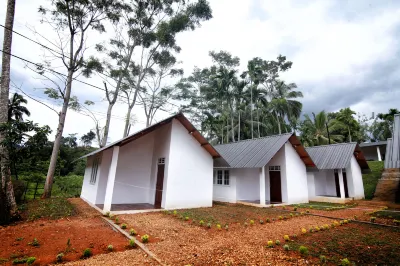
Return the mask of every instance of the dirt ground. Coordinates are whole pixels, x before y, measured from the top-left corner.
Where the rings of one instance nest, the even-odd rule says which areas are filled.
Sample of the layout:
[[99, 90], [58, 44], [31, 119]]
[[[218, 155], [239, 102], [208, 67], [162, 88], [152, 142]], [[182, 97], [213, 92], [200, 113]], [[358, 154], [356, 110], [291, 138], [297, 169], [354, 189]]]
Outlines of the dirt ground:
[[[57, 254], [64, 253], [64, 261], [73, 261], [80, 260], [83, 250], [87, 248], [91, 249], [94, 255], [107, 253], [107, 247], [109, 244], [113, 245], [115, 251], [125, 251], [129, 241], [119, 233], [112, 230], [110, 226], [100, 218], [100, 214], [80, 199], [70, 199], [77, 213], [73, 216], [56, 220], [42, 219], [36, 220], [32, 222], [22, 222], [6, 227], [0, 228], [0, 258], [9, 260], [4, 265], [12, 265], [12, 261], [16, 258], [29, 257], [36, 257], [36, 261], [34, 265], [47, 265], [56, 261]], [[148, 260], [143, 257], [145, 253], [139, 250], [130, 250], [129, 253], [136, 254], [137, 261], [145, 262]], [[35, 237], [39, 243], [37, 247], [30, 245]], [[69, 238], [70, 246], [66, 246]]]

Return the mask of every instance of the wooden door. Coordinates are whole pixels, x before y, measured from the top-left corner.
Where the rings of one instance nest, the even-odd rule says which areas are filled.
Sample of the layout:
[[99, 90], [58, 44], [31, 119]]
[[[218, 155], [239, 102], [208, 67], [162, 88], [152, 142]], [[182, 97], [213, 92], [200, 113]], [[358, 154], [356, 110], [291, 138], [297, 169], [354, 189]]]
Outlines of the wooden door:
[[275, 202], [282, 202], [281, 182], [281, 172], [279, 171], [269, 171], [270, 181], [270, 201], [274, 203]]
[[346, 172], [343, 172], [343, 178], [345, 193], [345, 197], [348, 198], [349, 196], [348, 190], [347, 177]]
[[162, 198], [163, 189], [164, 175], [165, 164], [158, 164], [157, 175], [156, 187], [155, 196], [155, 204], [154, 204], [156, 208], [161, 208]]
[[340, 198], [341, 196], [340, 190], [340, 186], [338, 172], [335, 171], [334, 174], [335, 180], [336, 192], [336, 196]]

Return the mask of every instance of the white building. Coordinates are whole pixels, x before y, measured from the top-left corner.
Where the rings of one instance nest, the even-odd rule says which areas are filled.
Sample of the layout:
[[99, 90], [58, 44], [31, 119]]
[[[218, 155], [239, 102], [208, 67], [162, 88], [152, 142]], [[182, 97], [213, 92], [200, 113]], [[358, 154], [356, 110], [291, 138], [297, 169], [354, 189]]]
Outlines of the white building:
[[111, 211], [116, 212], [121, 211], [126, 212], [144, 209], [157, 209], [162, 208], [167, 209], [201, 207], [212, 207], [213, 179], [213, 159], [221, 156], [181, 113], [180, 113], [87, 155], [87, 162], [81, 194], [81, 198], [104, 212]]
[[239, 202], [253, 203], [263, 205], [274, 203], [286, 203], [288, 204], [308, 202], [307, 169], [315, 169], [314, 163], [296, 136], [291, 133], [272, 136], [220, 145], [215, 146], [215, 148], [224, 160], [220, 159], [214, 160], [214, 187], [213, 196], [214, 200], [234, 203]]
[[383, 161], [385, 160], [387, 145], [387, 141], [377, 141], [379, 142], [360, 143], [359, 145], [367, 161]]
[[337, 144], [311, 147], [306, 148], [306, 150], [316, 165], [319, 172], [307, 172], [308, 191], [309, 199], [315, 201], [343, 203], [357, 199], [364, 199], [364, 190], [362, 177], [362, 173], [370, 171], [369, 167], [361, 150], [357, 143], [343, 143]]

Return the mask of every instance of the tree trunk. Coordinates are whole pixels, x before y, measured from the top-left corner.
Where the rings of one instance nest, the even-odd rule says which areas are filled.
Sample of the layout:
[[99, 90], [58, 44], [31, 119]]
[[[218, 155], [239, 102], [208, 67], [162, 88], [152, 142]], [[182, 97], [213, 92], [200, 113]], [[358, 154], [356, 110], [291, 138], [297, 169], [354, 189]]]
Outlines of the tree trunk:
[[[15, 0], [8, 0], [5, 24], [3, 46], [1, 79], [0, 98], [0, 124], [8, 123], [8, 103], [10, 79], [10, 58], [12, 42], [12, 31], [14, 22], [15, 8]], [[18, 214], [11, 179], [11, 175], [9, 161], [9, 154], [7, 148], [0, 144], [0, 173], [1, 177], [0, 200], [0, 225], [7, 224]], [[4, 141], [6, 137], [4, 133], [0, 132], [0, 142]]]
[[67, 113], [71, 92], [72, 87], [73, 75], [73, 69], [69, 69], [67, 79], [67, 84], [62, 107], [61, 111], [59, 115], [59, 121], [51, 156], [49, 167], [47, 174], [44, 190], [42, 198], [50, 198], [51, 196], [52, 187], [54, 179], [55, 170], [56, 168], [59, 151], [61, 145], [61, 141]]
[[[132, 99], [132, 104], [128, 105], [128, 110], [126, 119], [125, 124], [124, 130], [123, 137], [126, 137], [128, 133], [128, 128], [130, 123], [130, 119], [131, 113], [132, 110], [135, 105], [137, 99], [137, 95], [139, 90], [137, 89], [136, 89], [133, 100]], [[140, 85], [140, 83], [137, 84]]]
[[102, 137], [100, 148], [106, 146], [108, 137], [110, 123], [111, 117], [112, 107], [113, 109], [114, 104], [115, 103], [111, 102], [108, 107], [107, 111], [106, 122], [104, 129], [103, 138]]
[[281, 127], [279, 117], [277, 112], [275, 112], [276, 117], [278, 126], [278, 131], [280, 135], [281, 133]]
[[349, 137], [349, 142], [352, 142], [351, 131], [349, 126], [348, 125]]
[[260, 124], [259, 113], [259, 109], [257, 104], [257, 119], [258, 125], [257, 123], [258, 135], [259, 139], [261, 135], [260, 132]]
[[251, 108], [250, 112], [251, 118], [251, 133], [252, 139], [254, 138], [253, 129], [253, 95], [252, 90], [253, 92], [252, 84], [250, 85], [251, 95]]
[[240, 118], [240, 110], [239, 108], [238, 121], [238, 141], [240, 141], [241, 128], [241, 124], [239, 123], [241, 123]]

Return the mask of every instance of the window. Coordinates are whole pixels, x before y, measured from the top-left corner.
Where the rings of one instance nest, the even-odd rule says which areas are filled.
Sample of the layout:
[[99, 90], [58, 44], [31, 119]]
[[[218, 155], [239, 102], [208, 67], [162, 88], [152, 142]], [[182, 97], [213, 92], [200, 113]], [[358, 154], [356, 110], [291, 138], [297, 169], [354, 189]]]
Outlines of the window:
[[229, 177], [229, 170], [225, 170], [224, 173], [224, 185], [230, 186], [229, 185], [230, 182]]
[[280, 166], [269, 166], [269, 170], [272, 171], [280, 171], [281, 170]]
[[101, 155], [95, 155], [95, 158], [93, 159], [92, 170], [90, 180], [90, 184], [94, 184], [93, 185], [96, 183], [98, 167], [100, 162], [101, 157], [99, 156]]
[[158, 164], [165, 164], [165, 157], [163, 157], [161, 158], [158, 159]]
[[222, 170], [218, 170], [217, 173], [217, 185], [222, 185], [223, 175], [222, 174]]

